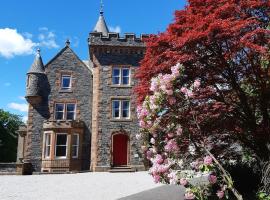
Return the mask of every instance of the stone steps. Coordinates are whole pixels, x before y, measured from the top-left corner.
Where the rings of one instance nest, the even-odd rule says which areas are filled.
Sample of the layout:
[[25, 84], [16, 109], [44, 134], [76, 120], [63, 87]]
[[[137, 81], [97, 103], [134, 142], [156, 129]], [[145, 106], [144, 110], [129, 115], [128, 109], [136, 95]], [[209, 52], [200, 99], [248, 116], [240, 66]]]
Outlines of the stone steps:
[[128, 166], [116, 166], [118, 167], [113, 167], [108, 171], [111, 173], [129, 173], [137, 171], [136, 170]]

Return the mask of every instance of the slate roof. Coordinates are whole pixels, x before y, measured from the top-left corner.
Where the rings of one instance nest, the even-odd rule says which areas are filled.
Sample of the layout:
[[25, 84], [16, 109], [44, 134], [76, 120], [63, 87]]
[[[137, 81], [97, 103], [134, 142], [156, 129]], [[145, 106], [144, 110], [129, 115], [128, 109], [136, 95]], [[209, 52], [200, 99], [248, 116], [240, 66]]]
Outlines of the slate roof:
[[42, 75], [45, 71], [44, 65], [40, 54], [40, 50], [38, 48], [37, 53], [35, 59], [29, 71], [28, 70], [28, 74], [31, 73], [42, 73]]
[[103, 13], [103, 11], [100, 11], [100, 15], [95, 27], [93, 31], [96, 32], [101, 32], [103, 36], [107, 36], [109, 32], [109, 30], [106, 23]]

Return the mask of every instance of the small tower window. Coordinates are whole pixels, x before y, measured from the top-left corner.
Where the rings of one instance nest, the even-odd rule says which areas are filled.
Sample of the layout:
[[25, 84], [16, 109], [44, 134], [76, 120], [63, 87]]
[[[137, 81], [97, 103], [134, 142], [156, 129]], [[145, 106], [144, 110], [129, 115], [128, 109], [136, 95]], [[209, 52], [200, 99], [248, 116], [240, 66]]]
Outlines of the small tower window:
[[123, 68], [117, 67], [113, 67], [112, 74], [112, 84], [115, 85], [130, 85], [130, 68]]
[[129, 119], [130, 117], [130, 101], [128, 100], [113, 100], [112, 103], [112, 118], [117, 119]]
[[125, 100], [123, 101], [122, 102], [122, 117], [125, 118], [129, 118], [130, 116], [130, 101]]
[[112, 102], [112, 112], [113, 118], [120, 118], [120, 101], [119, 100], [115, 100], [113, 101]]
[[113, 70], [112, 77], [113, 75], [112, 80], [114, 85], [119, 85], [120, 83], [120, 68], [114, 67]]
[[61, 84], [61, 89], [64, 90], [70, 90], [71, 88], [71, 75], [62, 75]]
[[130, 69], [128, 68], [123, 68], [122, 71], [122, 84], [125, 85], [129, 85], [130, 79]]

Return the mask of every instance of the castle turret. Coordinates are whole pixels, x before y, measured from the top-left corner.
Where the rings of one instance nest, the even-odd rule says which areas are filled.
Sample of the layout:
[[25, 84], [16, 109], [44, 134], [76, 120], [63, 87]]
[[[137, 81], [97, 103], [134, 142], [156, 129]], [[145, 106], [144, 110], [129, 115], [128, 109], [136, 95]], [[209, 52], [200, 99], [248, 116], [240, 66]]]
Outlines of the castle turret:
[[35, 59], [30, 69], [27, 74], [27, 88], [26, 97], [27, 101], [31, 104], [36, 104], [40, 103], [44, 94], [43, 93], [44, 80], [46, 80], [46, 77], [44, 65], [40, 54], [40, 50], [38, 48], [37, 53]]
[[103, 5], [101, 1], [101, 4], [100, 15], [95, 27], [93, 31], [96, 32], [102, 33], [103, 36], [108, 36], [109, 30], [106, 23], [103, 13], [104, 13], [103, 9]]

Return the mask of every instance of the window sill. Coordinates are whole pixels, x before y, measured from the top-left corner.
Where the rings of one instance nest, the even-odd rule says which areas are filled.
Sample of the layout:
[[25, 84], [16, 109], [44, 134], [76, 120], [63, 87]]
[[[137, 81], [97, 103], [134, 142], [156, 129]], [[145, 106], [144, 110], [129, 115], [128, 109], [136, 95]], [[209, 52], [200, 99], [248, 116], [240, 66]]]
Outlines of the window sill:
[[121, 118], [119, 119], [110, 119], [111, 122], [131, 122], [134, 120], [132, 119], [127, 119]]
[[111, 88], [132, 88], [132, 86], [130, 85], [110, 85]]
[[65, 90], [61, 89], [60, 91], [59, 89], [59, 93], [73, 93], [73, 90]]
[[55, 160], [67, 160], [67, 157], [55, 157]]

